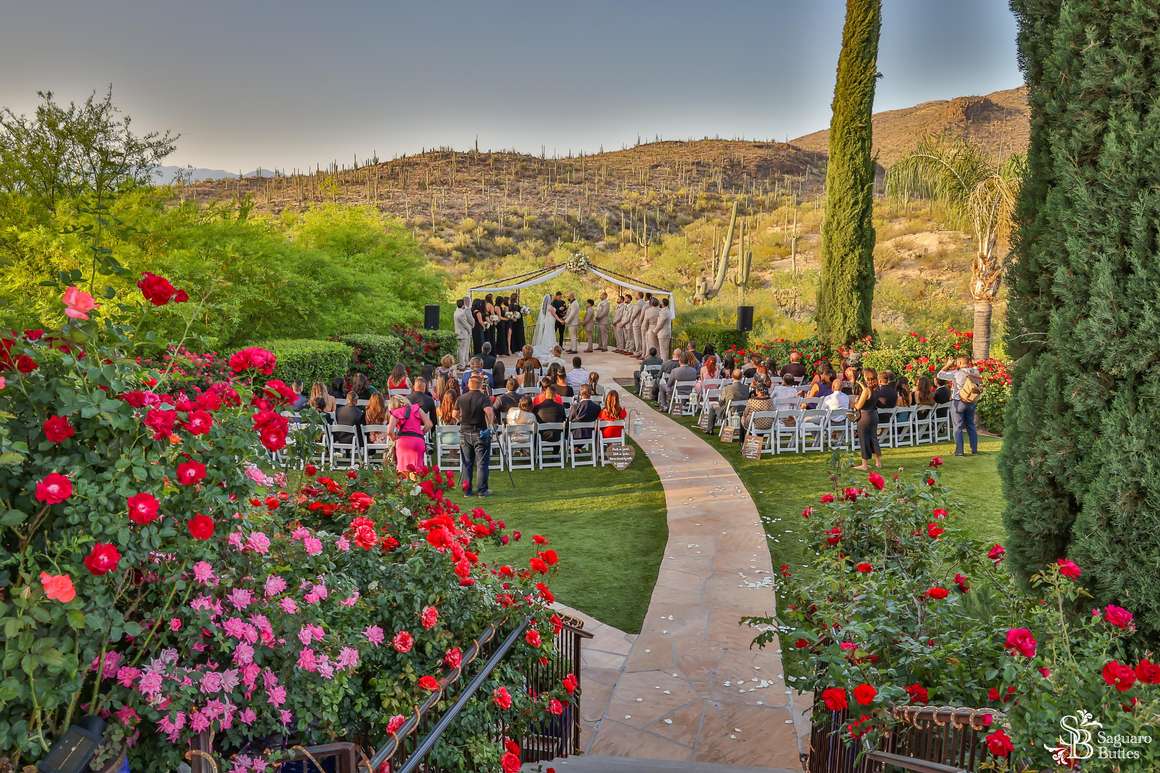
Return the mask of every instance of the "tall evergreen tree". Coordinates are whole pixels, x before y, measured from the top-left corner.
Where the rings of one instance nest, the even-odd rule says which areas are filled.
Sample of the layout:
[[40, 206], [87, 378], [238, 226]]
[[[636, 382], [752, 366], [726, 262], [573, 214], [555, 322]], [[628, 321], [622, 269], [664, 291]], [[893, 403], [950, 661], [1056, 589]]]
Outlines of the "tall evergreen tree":
[[1160, 376], [1160, 198], [1156, 172], [1160, 149], [1160, 6], [1135, 0], [1012, 0], [1019, 25], [1020, 61], [1030, 90], [1031, 142], [1015, 237], [1018, 262], [1011, 272], [1007, 344], [1016, 361], [1014, 394], [1009, 405], [1001, 467], [1008, 504], [1005, 514], [1011, 559], [1024, 578], [1064, 554], [1078, 561], [1099, 603], [1114, 602], [1135, 611], [1140, 628], [1153, 642], [1160, 641], [1160, 599], [1153, 576], [1160, 559]]
[[871, 333], [871, 312], [874, 284], [873, 252], [875, 239], [872, 216], [875, 165], [871, 155], [872, 131], [871, 121], [877, 73], [877, 56], [881, 22], [881, 0], [847, 0], [842, 45], [838, 63], [829, 139], [825, 217], [822, 229], [821, 271], [816, 314], [819, 337], [837, 343], [846, 343]]

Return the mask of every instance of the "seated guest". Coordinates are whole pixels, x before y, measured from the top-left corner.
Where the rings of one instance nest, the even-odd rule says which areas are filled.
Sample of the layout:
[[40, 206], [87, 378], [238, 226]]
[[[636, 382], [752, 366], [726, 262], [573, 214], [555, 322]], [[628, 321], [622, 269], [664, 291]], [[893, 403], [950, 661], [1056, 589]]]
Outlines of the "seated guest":
[[[849, 410], [851, 402], [851, 397], [843, 389], [843, 383], [841, 379], [835, 376], [831, 382], [830, 387], [830, 391], [827, 395], [823, 397], [818, 407], [830, 411], [839, 411], [843, 412]], [[845, 420], [844, 416], [838, 418], [836, 416], [830, 420], [839, 423]]]
[[386, 382], [388, 393], [393, 390], [406, 390], [410, 391], [410, 385], [406, 370], [402, 364], [398, 363], [394, 367]]
[[897, 407], [899, 395], [893, 372], [888, 370], [883, 370], [880, 375], [879, 386], [875, 389], [874, 394], [877, 409], [892, 409]]
[[757, 371], [757, 363], [760, 358], [758, 354], [750, 352], [746, 358], [741, 368], [743, 378], [752, 379]]
[[519, 385], [522, 387], [533, 387], [537, 386], [540, 377], [537, 374], [537, 370], [532, 368], [526, 368], [519, 376]]
[[905, 377], [899, 377], [895, 383], [897, 398], [897, 407], [910, 407], [910, 403], [911, 391], [908, 383]]
[[784, 380], [787, 375], [792, 375], [796, 384], [803, 380], [806, 374], [806, 367], [801, 363], [802, 356], [800, 352], [796, 351], [792, 351], [789, 356], [789, 362], [781, 368], [779, 374]]
[[[381, 395], [376, 393], [369, 400], [364, 412], [363, 424], [366, 426], [387, 424], [388, 418], [386, 404]], [[388, 435], [386, 431], [375, 431], [369, 433], [368, 438], [372, 443], [381, 443], [386, 442]]]
[[662, 364], [662, 374], [666, 376], [675, 368], [679, 366], [680, 362], [679, 361], [683, 351], [682, 349], [678, 347], [671, 354], [671, 358]]
[[480, 358], [482, 362], [482, 369], [491, 370], [494, 366], [497, 358], [492, 352], [492, 344], [488, 340], [482, 343]]
[[314, 382], [310, 391], [308, 402], [311, 406], [317, 408], [316, 400], [322, 399], [325, 407], [323, 412], [331, 413], [335, 410], [336, 404], [335, 398], [329, 393], [324, 385], [320, 382]]
[[[601, 406], [592, 399], [592, 393], [587, 385], [582, 385], [579, 390], [578, 398], [570, 408], [568, 416], [569, 421], [581, 423], [595, 422], [601, 410]], [[591, 437], [591, 431], [583, 430], [577, 436], [583, 439]]]
[[458, 383], [453, 381], [449, 383], [449, 387], [444, 393], [440, 401], [437, 411], [437, 419], [439, 424], [446, 425], [456, 424], [455, 411], [456, 404], [461, 392], [456, 385]]
[[536, 423], [536, 416], [531, 398], [523, 395], [517, 406], [510, 408], [504, 417], [505, 423], [508, 427], [508, 435], [514, 443], [527, 443], [531, 434], [531, 429], [512, 429], [521, 426], [530, 427]]
[[[773, 402], [770, 398], [767, 388], [763, 382], [756, 382], [741, 418], [740, 436], [743, 443], [749, 427], [750, 421], [755, 413], [773, 411]], [[772, 427], [773, 417], [762, 417], [753, 420], [755, 429], [767, 430]]]
[[562, 368], [556, 371], [554, 388], [556, 393], [561, 397], [573, 397], [575, 393], [571, 385], [568, 383], [567, 378]]
[[688, 351], [682, 352], [679, 366], [672, 370], [661, 384], [659, 392], [659, 405], [663, 408], [667, 408], [671, 400], [675, 384], [679, 381], [695, 382], [699, 374], [697, 368], [692, 364], [693, 358]]
[[563, 404], [563, 400], [556, 390], [555, 385], [548, 377], [545, 377], [539, 382], [540, 392], [533, 400], [533, 406], [538, 406], [543, 402], [555, 402], [561, 405]]
[[700, 369], [698, 379], [702, 381], [708, 379], [712, 380], [720, 378], [716, 355], [705, 355], [704, 363]]
[[292, 382], [291, 387], [296, 396], [289, 406], [292, 410], [297, 410], [308, 404], [308, 397], [304, 392], [304, 386], [302, 382], [297, 380]]
[[750, 389], [743, 381], [743, 371], [739, 368], [734, 368], [731, 374], [731, 381], [721, 387], [718, 403], [709, 407], [710, 414], [707, 432], [712, 435], [718, 418], [726, 405], [733, 401], [741, 401], [748, 400], [750, 393]]
[[[352, 389], [347, 395], [345, 404], [337, 407], [335, 413], [334, 424], [358, 427], [364, 425], [365, 410], [357, 404], [359, 399], [357, 393]], [[354, 437], [351, 432], [340, 432], [334, 434], [334, 441], [341, 443], [350, 443]]]
[[572, 357], [572, 369], [567, 372], [565, 380], [568, 386], [575, 390], [588, 383], [589, 371], [582, 367], [582, 362], [579, 356]]
[[665, 363], [659, 358], [656, 347], [650, 347], [648, 351], [648, 356], [645, 357], [641, 364], [641, 368], [634, 372], [633, 376], [636, 388], [639, 393], [640, 389], [641, 375], [646, 366], [662, 366], [662, 372]]
[[[815, 403], [829, 394], [831, 385], [835, 378], [834, 373], [828, 363], [821, 363], [806, 390], [804, 395], [807, 400]], [[803, 407], [809, 407], [809, 406], [803, 403]]]
[[503, 361], [498, 358], [491, 370], [491, 383], [497, 386], [506, 382], [506, 367]]
[[[605, 395], [603, 407], [598, 416], [598, 420], [603, 422], [624, 421], [628, 412], [621, 406], [618, 390], [610, 389]], [[620, 438], [623, 434], [624, 428], [619, 426], [601, 428], [601, 433], [604, 438]]]
[[350, 379], [350, 390], [357, 394], [359, 400], [369, 400], [370, 396], [377, 391], [370, 383], [366, 375], [360, 372], [355, 372]]
[[544, 361], [544, 365], [549, 366], [555, 364], [563, 367], [565, 363], [562, 357], [563, 353], [561, 346], [557, 345], [552, 348], [549, 356]]
[[345, 379], [341, 377], [337, 377], [332, 379], [328, 388], [329, 393], [334, 400], [341, 400], [345, 399], [347, 392]]
[[543, 367], [539, 359], [534, 356], [532, 345], [525, 345], [521, 351], [521, 356], [518, 360], [516, 366], [516, 371], [517, 375], [521, 374], [526, 370], [536, 371]]
[[445, 378], [456, 378], [456, 373], [455, 360], [453, 356], [449, 354], [442, 357], [440, 365], [435, 371], [436, 378], [441, 376]]
[[916, 386], [913, 391], [911, 404], [917, 406], [931, 406], [935, 405], [935, 390], [931, 379], [927, 376], [921, 376], [918, 381]]
[[434, 366], [429, 363], [424, 363], [420, 369], [420, 376], [425, 379], [427, 383], [431, 383], [433, 379], [435, 369]]
[[419, 377], [414, 380], [413, 385], [413, 389], [408, 398], [409, 402], [420, 407], [428, 417], [432, 424], [436, 422], [436, 416], [437, 404], [435, 399], [427, 390], [427, 379], [423, 377]]
[[467, 391], [467, 382], [473, 376], [480, 378], [482, 391], [489, 393], [492, 386], [491, 375], [490, 371], [484, 369], [484, 362], [482, 358], [477, 356], [472, 358], [469, 362], [469, 368], [462, 376], [459, 383], [461, 394]]
[[944, 405], [951, 402], [952, 398], [952, 394], [951, 383], [945, 381], [939, 384], [938, 388], [933, 391], [933, 398], [936, 405]]
[[505, 384], [506, 391], [495, 396], [493, 400], [493, 406], [497, 416], [505, 417], [509, 410], [517, 406], [519, 402], [519, 396], [518, 392], [519, 386], [515, 378], [508, 378]]
[[[539, 396], [540, 401], [534, 405], [533, 411], [539, 424], [558, 423], [563, 423], [566, 417], [562, 402], [553, 392], [551, 397], [544, 393]], [[553, 442], [559, 439], [561, 433], [557, 431], [550, 431], [544, 434], [545, 439]], [[550, 388], [546, 391], [551, 392]]]
[[600, 377], [600, 373], [594, 370], [589, 372], [588, 383], [591, 393], [594, 399], [603, 394], [603, 387], [599, 385]]
[[801, 390], [797, 385], [796, 379], [791, 373], [786, 373], [782, 377], [783, 381], [782, 385], [774, 387], [771, 397], [775, 404], [783, 401], [792, 400], [801, 397]]
[[333, 410], [333, 406], [328, 406], [328, 400], [333, 402], [333, 398], [328, 395], [324, 397], [322, 396], [311, 398], [309, 406], [318, 412], [322, 417], [325, 423], [329, 424], [333, 423], [333, 418], [331, 414]]
[[852, 396], [859, 390], [857, 383], [860, 377], [859, 369], [851, 364], [844, 367], [842, 375], [843, 391]]

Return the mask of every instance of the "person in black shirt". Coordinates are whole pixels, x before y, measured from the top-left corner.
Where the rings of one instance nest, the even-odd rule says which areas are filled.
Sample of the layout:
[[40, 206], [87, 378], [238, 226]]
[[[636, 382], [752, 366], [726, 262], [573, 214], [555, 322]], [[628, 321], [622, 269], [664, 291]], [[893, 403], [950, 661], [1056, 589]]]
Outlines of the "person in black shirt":
[[[533, 411], [539, 424], [552, 423], [563, 423], [566, 417], [562, 404], [553, 400], [548, 399], [540, 402], [534, 406]], [[554, 442], [560, 438], [560, 432], [553, 430], [544, 433], [543, 438], [550, 442]]]
[[898, 406], [898, 388], [891, 371], [883, 371], [877, 387], [873, 393], [876, 409], [892, 409]]
[[[335, 412], [334, 424], [358, 427], [364, 423], [365, 415], [364, 409], [357, 404], [359, 397], [353, 389], [347, 395], [346, 404], [338, 407]], [[334, 442], [343, 443], [350, 443], [354, 435], [349, 432], [338, 432], [333, 434]]]
[[802, 356], [800, 352], [792, 351], [789, 356], [790, 361], [780, 369], [779, 375], [784, 379], [786, 375], [792, 375], [796, 382], [801, 382], [804, 378], [806, 374], [806, 368], [801, 362]]
[[460, 442], [461, 468], [463, 472], [463, 489], [465, 496], [477, 495], [483, 497], [490, 496], [488, 481], [490, 463], [491, 433], [495, 415], [489, 399], [481, 390], [482, 380], [473, 375], [467, 382], [468, 389], [456, 402], [455, 415], [460, 427]]
[[513, 377], [506, 380], [506, 392], [501, 393], [494, 398], [493, 406], [498, 417], [505, 417], [510, 409], [519, 406], [518, 382]]
[[878, 422], [876, 393], [879, 388], [878, 374], [873, 368], [865, 368], [862, 372], [862, 378], [858, 385], [859, 393], [853, 404], [858, 413], [857, 429], [859, 434], [860, 455], [862, 460], [861, 464], [851, 469], [868, 471], [870, 458], [874, 459], [876, 467], [881, 468], [882, 454], [877, 432]]
[[494, 368], [497, 358], [492, 352], [493, 347], [489, 341], [483, 341], [480, 358], [482, 362], [482, 367], [487, 370], [491, 370]]
[[417, 405], [426, 413], [433, 424], [437, 424], [436, 415], [437, 404], [433, 397], [428, 391], [428, 384], [427, 379], [423, 377], [419, 377], [414, 380], [413, 385], [413, 391], [408, 395], [408, 399], [413, 405]]
[[[585, 385], [580, 388], [578, 398], [571, 407], [568, 418], [570, 422], [583, 423], [595, 422], [601, 411], [601, 405], [591, 399], [592, 394], [589, 386]], [[576, 438], [587, 439], [592, 436], [592, 431], [586, 429], [577, 431]]]
[[555, 328], [558, 345], [562, 347], [564, 343], [565, 326], [562, 321], [566, 316], [568, 304], [564, 299], [561, 291], [557, 291], [551, 304], [556, 312], [557, 319], [555, 323]]

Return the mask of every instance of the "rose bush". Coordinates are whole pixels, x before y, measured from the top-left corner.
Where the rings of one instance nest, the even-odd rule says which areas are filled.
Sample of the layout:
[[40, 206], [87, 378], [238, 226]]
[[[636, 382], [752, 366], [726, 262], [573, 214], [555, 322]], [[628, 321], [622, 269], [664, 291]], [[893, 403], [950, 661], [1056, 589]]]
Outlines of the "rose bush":
[[[863, 739], [871, 745], [898, 722], [891, 708], [924, 703], [992, 708], [995, 728], [987, 742], [999, 765], [1047, 765], [1052, 757], [1042, 744], [1057, 745], [1061, 716], [1084, 709], [1096, 715], [1109, 735], [1146, 736], [1160, 715], [1160, 671], [1134, 638], [1131, 613], [1116, 606], [1077, 614], [1085, 596], [1081, 567], [1063, 557], [1036, 578], [1036, 595], [1023, 594], [1005, 569], [1002, 546], [980, 544], [963, 533], [958, 512], [940, 483], [937, 456], [926, 471], [909, 478], [894, 476], [881, 490], [868, 478], [847, 479], [836, 470], [833, 488], [803, 513], [817, 548], [816, 558], [803, 567], [782, 566], [778, 591], [786, 603], [781, 618], [752, 618], [751, 623], [765, 628], [755, 641], [764, 645], [780, 634], [787, 670], [797, 687], [819, 696], [818, 712], [849, 711], [845, 740]], [[1160, 762], [1160, 745], [1141, 744], [1137, 749], [1147, 761]]]
[[[263, 770], [287, 745], [353, 739], [376, 745], [459, 667], [473, 640], [491, 625], [505, 629], [530, 616], [529, 634], [491, 678], [488, 690], [507, 689], [511, 706], [475, 701], [434, 754], [444, 765], [469, 769], [497, 769], [511, 749], [494, 742], [501, 721], [511, 736], [566, 712], [576, 684], [527, 684], [529, 664], [552, 664], [554, 635], [563, 623], [546, 607], [557, 554], [545, 545], [528, 567], [488, 566], [477, 558], [480, 540], [508, 543], [503, 524], [479, 509], [465, 514], [445, 497], [451, 475], [433, 471], [399, 480], [393, 472], [323, 476], [311, 465], [291, 476], [262, 470], [270, 452], [309, 447], [309, 437], [292, 438], [282, 408], [291, 391], [275, 377], [276, 361], [269, 351], [251, 348], [222, 359], [188, 353], [178, 343], [158, 342], [153, 352], [128, 329], [102, 325], [100, 312], [71, 290], [64, 302], [77, 311], [59, 331], [32, 330], [0, 340], [0, 624], [4, 633], [0, 710], [0, 769], [40, 760], [71, 724], [91, 714], [108, 720], [99, 761], [108, 761], [125, 748], [136, 770], [172, 770], [194, 745], [206, 746], [232, 770]], [[158, 276], [143, 285], [144, 305], [184, 301]]]

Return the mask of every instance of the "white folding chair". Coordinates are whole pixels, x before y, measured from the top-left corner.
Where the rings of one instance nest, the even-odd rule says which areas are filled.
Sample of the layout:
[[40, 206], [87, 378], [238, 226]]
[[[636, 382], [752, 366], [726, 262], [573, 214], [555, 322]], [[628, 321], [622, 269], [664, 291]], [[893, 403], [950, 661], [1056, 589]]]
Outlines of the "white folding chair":
[[508, 470], [526, 469], [534, 469], [536, 460], [535, 453], [535, 430], [533, 424], [513, 424], [504, 426], [505, 442]]
[[745, 400], [730, 400], [726, 402], [722, 409], [719, 419], [719, 425], [718, 434], [719, 438], [723, 435], [726, 425], [736, 417], [740, 417], [743, 413], [748, 402], [746, 398]]
[[[762, 436], [762, 443], [761, 454], [773, 453], [773, 443], [772, 438], [777, 416], [777, 411], [756, 411], [750, 414], [746, 435], [747, 440], [750, 435]], [[757, 425], [769, 421], [769, 427], [762, 428]]]
[[934, 423], [935, 411], [933, 407], [929, 406], [916, 406], [914, 420], [914, 434], [915, 444], [928, 444], [934, 442], [935, 428]]
[[[626, 445], [626, 420], [606, 421], [602, 420], [597, 422], [597, 431], [595, 435], [598, 445], [599, 462], [602, 466], [608, 464], [608, 460], [605, 453], [607, 448], [616, 445]], [[603, 430], [607, 428], [620, 428], [621, 431], [612, 437], [606, 437]]]
[[829, 412], [825, 409], [805, 409], [800, 413], [799, 434], [799, 444], [801, 452], [824, 451], [828, 430], [828, 424]]
[[[567, 450], [572, 469], [581, 466], [597, 466], [596, 422], [569, 422], [567, 432]], [[580, 436], [587, 431], [587, 437]]]
[[696, 384], [695, 380], [675, 381], [674, 383], [668, 407], [669, 414], [678, 413], [685, 415], [692, 415], [695, 411], [696, 400], [695, 402], [693, 391]]
[[799, 431], [803, 410], [796, 408], [790, 409], [780, 409], [776, 411], [776, 418], [773, 428], [773, 453], [778, 454], [789, 452], [798, 453], [801, 449]]
[[950, 442], [953, 438], [953, 426], [951, 418], [951, 406], [949, 403], [936, 406], [934, 410], [933, 422], [934, 430], [934, 442]]
[[371, 442], [371, 433], [386, 433], [389, 425], [361, 425], [362, 438], [363, 464], [369, 466], [374, 458], [374, 464], [379, 465], [382, 461], [382, 455], [395, 444], [388, 439], [375, 443]]
[[462, 468], [460, 450], [460, 427], [456, 424], [437, 425], [434, 430], [436, 442], [436, 462], [440, 469], [460, 472]]
[[520, 387], [517, 391], [518, 395], [523, 396], [527, 395], [535, 397], [540, 391], [538, 387], [532, 386], [530, 387]]
[[388, 389], [388, 398], [399, 396], [407, 397], [411, 394], [411, 390], [408, 388], [396, 388], [392, 389]]
[[506, 434], [502, 425], [493, 428], [491, 441], [489, 445], [489, 470], [504, 470], [506, 459]]
[[[563, 469], [565, 465], [565, 425], [562, 421], [557, 423], [545, 423], [536, 425], [536, 448], [537, 466], [541, 469], [549, 467], [557, 467]], [[554, 439], [549, 437], [554, 434]]]
[[[335, 424], [330, 426], [329, 438], [330, 456], [330, 467], [336, 468], [342, 465], [351, 468], [356, 467], [360, 454], [359, 443], [360, 439], [359, 428], [354, 425]], [[342, 441], [337, 439], [335, 435], [345, 435], [347, 439]]]
[[369, 403], [369, 399], [358, 399], [356, 402], [357, 406], [365, 408]]
[[915, 409], [908, 407], [895, 408], [892, 424], [893, 435], [892, 440], [893, 447], [911, 446], [915, 444]]
[[827, 420], [827, 443], [829, 448], [835, 450], [854, 450], [854, 428], [853, 423], [849, 421], [845, 410], [839, 409], [834, 409], [829, 412]]
[[720, 387], [709, 387], [703, 389], [701, 395], [701, 400], [700, 411], [707, 411], [713, 407], [719, 406], [720, 400]]
[[893, 422], [895, 409], [880, 408], [877, 411], [878, 419], [877, 434], [880, 448], [892, 448], [894, 439]]

